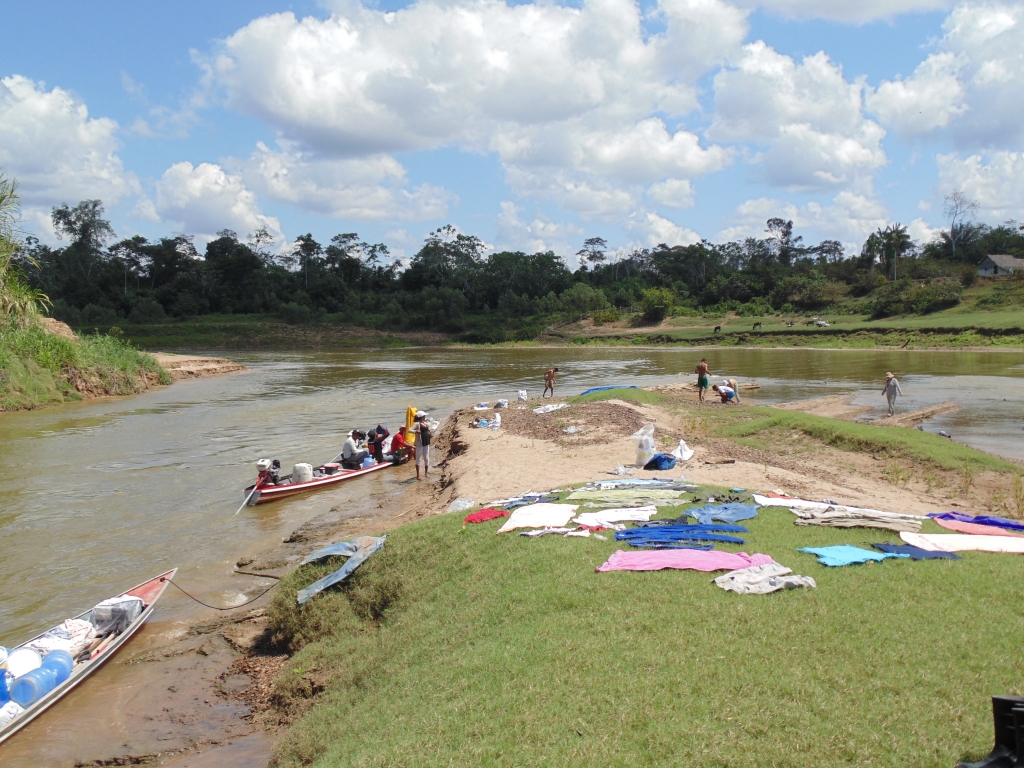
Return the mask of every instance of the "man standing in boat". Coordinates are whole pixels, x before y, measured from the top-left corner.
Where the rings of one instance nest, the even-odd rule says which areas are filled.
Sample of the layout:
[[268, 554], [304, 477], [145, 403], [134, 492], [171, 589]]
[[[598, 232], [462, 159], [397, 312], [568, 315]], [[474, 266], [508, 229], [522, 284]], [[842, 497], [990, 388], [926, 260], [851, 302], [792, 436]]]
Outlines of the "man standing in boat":
[[427, 414], [423, 412], [418, 412], [415, 418], [415, 422], [411, 430], [414, 434], [415, 458], [417, 480], [421, 479], [420, 476], [420, 464], [422, 460], [424, 468], [424, 478], [429, 477], [429, 459], [430, 445], [432, 437], [432, 432], [426, 421]]

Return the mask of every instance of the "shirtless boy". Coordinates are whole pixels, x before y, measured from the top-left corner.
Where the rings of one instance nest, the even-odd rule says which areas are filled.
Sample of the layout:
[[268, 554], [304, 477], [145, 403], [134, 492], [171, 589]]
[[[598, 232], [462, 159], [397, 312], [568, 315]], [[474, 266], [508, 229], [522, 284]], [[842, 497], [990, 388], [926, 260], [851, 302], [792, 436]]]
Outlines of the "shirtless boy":
[[699, 401], [704, 402], [704, 393], [709, 387], [709, 370], [706, 359], [702, 358], [695, 371], [698, 376], [698, 389]]
[[549, 388], [552, 396], [554, 395], [554, 388], [555, 376], [559, 369], [556, 367], [545, 372], [544, 376], [545, 384], [544, 392], [541, 397], [547, 396]]

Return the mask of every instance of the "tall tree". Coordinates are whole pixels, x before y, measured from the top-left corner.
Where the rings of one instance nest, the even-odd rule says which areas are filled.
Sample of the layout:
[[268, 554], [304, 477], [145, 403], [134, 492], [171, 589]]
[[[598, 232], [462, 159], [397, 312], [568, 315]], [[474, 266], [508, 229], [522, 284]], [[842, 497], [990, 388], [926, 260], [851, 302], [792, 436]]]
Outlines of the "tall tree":
[[582, 265], [589, 265], [593, 267], [604, 262], [606, 258], [607, 244], [606, 240], [600, 237], [593, 237], [585, 240], [583, 247], [576, 254]]
[[962, 190], [956, 189], [947, 194], [944, 200], [944, 215], [950, 223], [950, 230], [949, 237], [952, 250], [953, 260], [956, 260], [956, 246], [963, 233], [963, 226], [971, 221], [979, 209], [978, 203], [968, 197]]

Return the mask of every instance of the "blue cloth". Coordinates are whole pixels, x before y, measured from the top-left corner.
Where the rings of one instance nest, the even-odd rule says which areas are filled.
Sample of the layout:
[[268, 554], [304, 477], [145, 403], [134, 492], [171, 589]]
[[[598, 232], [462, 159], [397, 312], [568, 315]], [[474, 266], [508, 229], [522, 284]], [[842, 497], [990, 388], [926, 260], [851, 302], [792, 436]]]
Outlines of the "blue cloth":
[[910, 558], [907, 554], [878, 553], [850, 545], [840, 545], [816, 548], [801, 548], [797, 551], [816, 554], [820, 563], [824, 565], [836, 567], [873, 561], [880, 561], [890, 558]]
[[635, 528], [616, 532], [615, 540], [625, 541], [632, 546], [664, 548], [676, 545], [688, 546], [705, 542], [715, 542], [743, 544], [744, 540], [732, 536], [722, 535], [718, 532], [744, 532], [748, 529], [741, 526], [725, 525], [662, 525]]
[[1024, 523], [999, 517], [991, 516], [971, 516], [956, 512], [948, 512], [944, 513], [933, 513], [926, 515], [931, 518], [993, 526], [1019, 532], [1024, 532]]
[[523, 506], [531, 505], [537, 503], [549, 503], [557, 500], [557, 497], [553, 496], [543, 496], [539, 497], [531, 497], [522, 500], [511, 502], [501, 506], [502, 509], [509, 510]]
[[340, 569], [317, 581], [297, 593], [298, 604], [301, 605], [320, 592], [344, 580], [353, 572], [371, 555], [382, 547], [387, 537], [383, 536], [372, 540], [367, 545], [360, 548], [352, 555]]
[[873, 544], [874, 547], [884, 552], [895, 554], [903, 554], [908, 556], [913, 560], [939, 559], [960, 560], [960, 556], [951, 552], [945, 552], [931, 551], [910, 545], [905, 545], [881, 543], [882, 544]]
[[684, 511], [686, 515], [694, 518], [701, 524], [707, 525], [715, 521], [727, 523], [732, 523], [756, 517], [757, 513], [757, 504], [745, 504], [737, 502], [732, 502], [727, 504], [717, 505], [707, 504], [701, 507], [691, 508]]
[[607, 391], [615, 389], [637, 389], [640, 387], [634, 386], [603, 386], [589, 389], [581, 393], [580, 396], [582, 396], [597, 392]]
[[656, 453], [648, 463], [644, 466], [644, 470], [657, 470], [661, 471], [673, 469], [676, 463], [676, 458], [670, 454], [660, 453]]

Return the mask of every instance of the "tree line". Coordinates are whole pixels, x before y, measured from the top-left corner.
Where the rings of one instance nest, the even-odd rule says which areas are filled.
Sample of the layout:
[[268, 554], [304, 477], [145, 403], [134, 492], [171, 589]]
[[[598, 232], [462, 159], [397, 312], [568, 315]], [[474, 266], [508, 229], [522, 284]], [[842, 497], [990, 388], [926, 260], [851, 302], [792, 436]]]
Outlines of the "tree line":
[[549, 323], [592, 315], [598, 323], [635, 313], [644, 322], [657, 322], [669, 314], [738, 314], [800, 313], [855, 306], [879, 316], [936, 310], [959, 302], [963, 289], [975, 280], [977, 265], [986, 254], [1007, 253], [1024, 257], [1024, 228], [1011, 221], [995, 226], [974, 222], [975, 204], [958, 192], [946, 197], [950, 227], [928, 244], [915, 244], [903, 226], [894, 223], [868, 236], [860, 252], [849, 256], [837, 240], [806, 245], [787, 219], [769, 218], [763, 235], [734, 242], [636, 248], [627, 253], [610, 251], [604, 238], [587, 238], [577, 255], [579, 267], [574, 271], [554, 252], [503, 251], [489, 254], [482, 240], [446, 225], [430, 233], [404, 269], [383, 244], [366, 243], [355, 233], [338, 234], [324, 245], [308, 234], [279, 249], [265, 228], [242, 237], [224, 229], [199, 253], [191, 236], [176, 235], [152, 241], [140, 236], [118, 240], [98, 199], [52, 208], [53, 227], [66, 245], [50, 248], [31, 235], [22, 239], [13, 258], [28, 288], [48, 297], [52, 315], [77, 327], [100, 327], [123, 323], [152, 323], [211, 314], [272, 314], [289, 323], [332, 322], [395, 330], [428, 329], [459, 335], [470, 342], [533, 338]]

